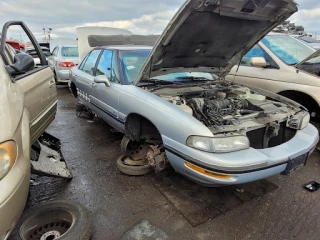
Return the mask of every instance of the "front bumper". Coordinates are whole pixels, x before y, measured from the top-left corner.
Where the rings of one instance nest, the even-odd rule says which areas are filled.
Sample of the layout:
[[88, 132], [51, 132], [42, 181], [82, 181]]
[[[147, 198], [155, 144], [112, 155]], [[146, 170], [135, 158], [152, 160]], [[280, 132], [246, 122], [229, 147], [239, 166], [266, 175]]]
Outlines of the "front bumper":
[[0, 232], [0, 236], [8, 236], [18, 221], [22, 213], [26, 203], [28, 195], [29, 190], [30, 178], [30, 168], [26, 163], [26, 169], [22, 169], [16, 164], [4, 178], [0, 180]]
[[[197, 150], [175, 141], [165, 136], [162, 136], [168, 158], [175, 171], [202, 185], [209, 186], [218, 186], [240, 184], [254, 181], [272, 176], [284, 172], [290, 159], [309, 152], [311, 154], [319, 140], [319, 135], [318, 131], [312, 124], [308, 124], [308, 126], [302, 130], [297, 131], [296, 136], [289, 141], [276, 147], [265, 149], [255, 149], [251, 148], [236, 152], [215, 154]], [[227, 179], [222, 179], [207, 176], [191, 169], [184, 164], [188, 162], [207, 170], [221, 174], [226, 174], [231, 177]]]

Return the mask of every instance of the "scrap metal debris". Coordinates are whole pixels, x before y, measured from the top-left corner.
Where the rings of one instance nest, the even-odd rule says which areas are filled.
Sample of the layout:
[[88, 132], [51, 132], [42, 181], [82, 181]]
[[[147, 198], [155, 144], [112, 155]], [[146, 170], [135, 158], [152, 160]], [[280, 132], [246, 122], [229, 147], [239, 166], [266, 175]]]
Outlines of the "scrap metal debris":
[[44, 132], [42, 136], [32, 145], [31, 152], [31, 165], [32, 173], [36, 174], [41, 175], [56, 177], [71, 179], [72, 178], [72, 174], [62, 154], [61, 149], [61, 145], [60, 140], [49, 134]]

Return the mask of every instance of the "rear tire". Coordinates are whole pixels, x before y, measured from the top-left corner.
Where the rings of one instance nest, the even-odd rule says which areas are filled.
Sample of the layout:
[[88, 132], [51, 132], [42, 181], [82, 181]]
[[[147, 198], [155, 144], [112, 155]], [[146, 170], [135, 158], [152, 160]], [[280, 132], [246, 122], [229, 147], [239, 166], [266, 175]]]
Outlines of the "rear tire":
[[58, 82], [57, 77], [55, 70], [53, 71], [54, 73], [54, 77], [56, 84], [56, 85], [60, 85], [62, 83]]
[[145, 175], [151, 172], [154, 169], [149, 165], [138, 166], [126, 165], [124, 162], [125, 158], [128, 156], [122, 155], [117, 159], [117, 166], [120, 172], [121, 172], [124, 174], [132, 176], [140, 176]]

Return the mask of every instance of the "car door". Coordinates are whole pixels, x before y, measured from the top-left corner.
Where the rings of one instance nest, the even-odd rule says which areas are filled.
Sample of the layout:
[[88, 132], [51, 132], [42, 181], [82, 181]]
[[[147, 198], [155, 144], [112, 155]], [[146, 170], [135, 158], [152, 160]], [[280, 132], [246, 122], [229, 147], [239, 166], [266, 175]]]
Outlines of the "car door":
[[[21, 33], [22, 37], [31, 42], [35, 48], [41, 60], [41, 64], [29, 69], [29, 70], [11, 75], [12, 81], [12, 92], [16, 94], [22, 94], [25, 108], [28, 112], [30, 120], [30, 125], [31, 143], [33, 143], [44, 131], [53, 120], [55, 116], [57, 103], [57, 97], [53, 73], [47, 64], [45, 57], [38, 43], [27, 27], [23, 22], [9, 22], [3, 26], [2, 36], [4, 39], [13, 32], [18, 31]], [[5, 60], [7, 67], [14, 64], [7, 59], [6, 54], [2, 54], [5, 49], [1, 47], [1, 53]]]
[[83, 60], [84, 62], [79, 66], [79, 70], [77, 71], [73, 77], [76, 78], [77, 84], [77, 88], [79, 97], [81, 100], [87, 107], [92, 108], [90, 95], [91, 91], [91, 87], [94, 83], [94, 79], [95, 67], [99, 57], [101, 53], [101, 49], [95, 49], [89, 53], [87, 57]]
[[110, 86], [108, 87], [103, 83], [93, 83], [91, 87], [91, 102], [95, 107], [100, 116], [112, 126], [117, 129], [121, 126], [121, 122], [118, 115], [119, 95], [121, 88], [120, 77], [117, 59], [117, 52], [110, 50], [103, 50], [103, 51], [97, 63], [96, 67], [95, 76], [103, 75], [107, 76], [110, 82]]
[[[227, 80], [232, 81], [254, 86], [261, 88], [266, 88], [267, 83], [269, 78], [270, 69], [277, 68], [277, 66], [273, 59], [266, 52], [261, 46], [257, 44], [241, 59], [240, 66], [234, 66], [231, 71], [227, 77]], [[262, 57], [266, 59], [268, 65], [269, 66], [265, 68], [261, 67], [256, 67], [252, 66], [250, 62], [252, 57]]]
[[56, 46], [52, 52], [51, 56], [48, 57], [48, 63], [51, 69], [54, 70], [55, 66], [55, 60], [56, 60], [59, 48], [59, 46]]

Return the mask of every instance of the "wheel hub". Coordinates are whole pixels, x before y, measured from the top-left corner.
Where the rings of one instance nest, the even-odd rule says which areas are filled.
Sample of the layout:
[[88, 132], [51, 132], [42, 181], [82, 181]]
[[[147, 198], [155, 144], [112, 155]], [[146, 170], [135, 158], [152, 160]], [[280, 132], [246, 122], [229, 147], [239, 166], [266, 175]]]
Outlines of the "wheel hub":
[[60, 232], [53, 230], [48, 232], [47, 232], [42, 235], [40, 239], [41, 240], [54, 240], [60, 237], [61, 236]]

